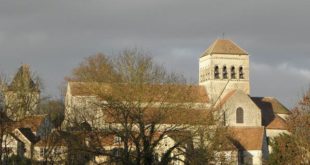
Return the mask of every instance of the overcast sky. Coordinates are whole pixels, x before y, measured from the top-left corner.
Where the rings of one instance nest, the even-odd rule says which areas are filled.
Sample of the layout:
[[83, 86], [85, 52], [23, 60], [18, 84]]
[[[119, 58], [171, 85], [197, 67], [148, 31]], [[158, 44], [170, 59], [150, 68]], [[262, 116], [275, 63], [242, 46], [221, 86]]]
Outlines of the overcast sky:
[[69, 75], [72, 68], [76, 67], [84, 58], [97, 52], [103, 52], [110, 55], [116, 54], [122, 49], [135, 47], [143, 49], [151, 53], [155, 60], [173, 71], [182, 73], [188, 78], [194, 81], [198, 80], [198, 59], [202, 52], [216, 39], [222, 37], [222, 33], [225, 33], [225, 38], [231, 39], [250, 53], [251, 79], [251, 96], [274, 96], [290, 108], [310, 85], [310, 0], [300, 0], [296, 1], [288, 0], [216, 0], [212, 1], [202, 0], [75, 0], [0, 0], [0, 72], [5, 74], [12, 75], [22, 63], [30, 64], [32, 69], [42, 78], [46, 88], [45, 93], [55, 97], [59, 95], [58, 87], [63, 81], [64, 76]]

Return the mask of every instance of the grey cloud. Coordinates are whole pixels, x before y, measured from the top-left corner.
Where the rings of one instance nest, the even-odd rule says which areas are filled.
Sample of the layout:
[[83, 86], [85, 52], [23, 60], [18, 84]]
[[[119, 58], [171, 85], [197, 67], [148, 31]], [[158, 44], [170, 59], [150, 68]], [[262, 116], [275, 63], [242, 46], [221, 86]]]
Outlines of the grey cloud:
[[[12, 74], [21, 63], [29, 63], [46, 82], [47, 93], [57, 96], [57, 86], [63, 81], [63, 77], [85, 57], [100, 51], [112, 55], [125, 48], [135, 47], [142, 48], [152, 53], [156, 61], [163, 64], [170, 70], [180, 72], [193, 81], [197, 81], [198, 75], [198, 59], [201, 53], [218, 37], [224, 32], [226, 37], [232, 39], [251, 54], [251, 63], [256, 64], [264, 64], [268, 66], [278, 66], [286, 62], [289, 67], [309, 69], [310, 24], [308, 20], [310, 1], [304, 0], [297, 1], [283, 0], [262, 0], [258, 1], [252, 0], [245, 1], [241, 0], [228, 1], [224, 0], [209, 1], [205, 0], [190, 1], [186, 0], [159, 0], [155, 1], [135, 0], [126, 1], [122, 0], [55, 0], [51, 1], [33, 0], [22, 1], [14, 0], [3, 0], [0, 6], [0, 71]], [[291, 107], [295, 100], [291, 101], [285, 97], [295, 96], [310, 80], [304, 76], [291, 72], [289, 68], [273, 68], [268, 71], [253, 68], [251, 73], [252, 89], [252, 95], [273, 95], [278, 97]], [[283, 80], [282, 86], [277, 85]]]
[[252, 62], [251, 67], [251, 76], [252, 94], [259, 96], [275, 96], [286, 105], [288, 105], [292, 108], [301, 97], [305, 91], [310, 87], [310, 68], [301, 68], [292, 66], [288, 63], [284, 63], [275, 65], [271, 65], [259, 63]]

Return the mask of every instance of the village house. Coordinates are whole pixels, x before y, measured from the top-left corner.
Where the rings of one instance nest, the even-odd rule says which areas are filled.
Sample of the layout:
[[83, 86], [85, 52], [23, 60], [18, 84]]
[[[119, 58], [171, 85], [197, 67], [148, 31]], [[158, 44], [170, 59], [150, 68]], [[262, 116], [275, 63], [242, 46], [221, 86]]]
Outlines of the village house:
[[[96, 164], [104, 164], [108, 162], [117, 162], [117, 160], [111, 160], [121, 154], [122, 150], [122, 142], [121, 138], [114, 134], [106, 134], [104, 135], [96, 134], [97, 140], [93, 139], [88, 139], [87, 144], [88, 147], [92, 147], [89, 145], [96, 145], [97, 147], [91, 146], [98, 149], [98, 153], [93, 156], [93, 159], [88, 162], [89, 165]], [[160, 156], [166, 151], [172, 147], [176, 142], [176, 140], [172, 138], [174, 136], [168, 136], [166, 135], [157, 147], [156, 150], [156, 158], [154, 159], [160, 160], [161, 158]], [[186, 150], [184, 148], [180, 147], [179, 147], [171, 153], [177, 156], [175, 160], [170, 163], [174, 164], [183, 164], [181, 163], [185, 161], [185, 157], [182, 153]], [[132, 150], [134, 151], [134, 146], [131, 141], [130, 145]], [[102, 150], [107, 151], [109, 151], [107, 155], [107, 153], [101, 153]], [[109, 154], [113, 155], [114, 156], [109, 156]], [[94, 144], [94, 142], [96, 143], [98, 144]]]
[[54, 164], [65, 164], [67, 160], [68, 152], [68, 146], [66, 141], [65, 138], [61, 137], [57, 131], [54, 131], [47, 136], [43, 137], [40, 138], [40, 140], [33, 144], [33, 158], [31, 158], [37, 162], [42, 162]]
[[39, 103], [40, 91], [37, 83], [32, 80], [30, 70], [28, 65], [22, 65], [18, 70], [12, 81], [9, 85], [2, 84], [1, 89], [3, 95], [0, 99], [1, 105], [0, 104], [1, 122], [1, 134], [2, 142], [1, 146], [3, 150], [1, 160], [6, 160], [10, 157], [15, 155], [21, 158], [25, 158], [29, 159], [36, 160], [37, 157], [35, 151], [36, 147], [34, 146], [39, 142], [41, 142], [40, 138], [48, 136], [51, 132], [54, 127], [47, 115], [41, 115], [35, 114], [38, 103]]
[[5, 131], [3, 136], [2, 147], [6, 152], [5, 153], [6, 156], [9, 157], [13, 155], [17, 155], [21, 157], [24, 157], [29, 159], [33, 159], [34, 153], [33, 154], [34, 146], [35, 144], [40, 141], [40, 137], [48, 136], [50, 133], [52, 126], [51, 128], [52, 125], [46, 115], [36, 115], [32, 116], [28, 116], [25, 118], [17, 122], [13, 121], [10, 121], [6, 122], [6, 126], [7, 125], [5, 129], [2, 129]]

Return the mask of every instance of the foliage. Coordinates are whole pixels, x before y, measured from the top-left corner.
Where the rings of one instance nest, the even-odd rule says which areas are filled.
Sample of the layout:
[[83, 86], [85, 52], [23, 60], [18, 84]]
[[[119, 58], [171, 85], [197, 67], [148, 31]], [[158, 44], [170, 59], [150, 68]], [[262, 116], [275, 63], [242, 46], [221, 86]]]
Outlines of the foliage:
[[45, 164], [64, 164], [66, 161], [67, 163], [67, 155], [68, 151], [67, 148], [68, 146], [66, 142], [66, 138], [65, 134], [61, 131], [54, 131], [49, 134], [50, 135], [42, 136], [40, 137], [39, 146], [41, 147], [40, 150], [43, 149], [43, 158], [42, 163]]
[[272, 152], [270, 155], [268, 162], [270, 164], [278, 165], [287, 164], [296, 164], [294, 163], [300, 164], [302, 159], [301, 156], [302, 156], [302, 152], [298, 147], [299, 145], [295, 136], [290, 135], [286, 134], [282, 134], [280, 135], [271, 141]]
[[283, 134], [280, 136], [273, 139], [271, 144], [273, 151], [270, 156], [270, 161], [269, 159], [270, 164], [310, 164], [310, 103], [309, 99], [310, 95], [310, 92], [307, 92], [298, 104], [298, 105], [292, 112], [292, 113], [287, 120], [288, 122], [288, 129], [291, 134]]

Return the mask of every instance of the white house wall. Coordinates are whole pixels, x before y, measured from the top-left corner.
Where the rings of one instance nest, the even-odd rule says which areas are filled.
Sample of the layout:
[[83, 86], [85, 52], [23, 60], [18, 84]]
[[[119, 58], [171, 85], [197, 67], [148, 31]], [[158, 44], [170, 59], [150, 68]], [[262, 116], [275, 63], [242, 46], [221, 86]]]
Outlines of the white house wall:
[[[255, 165], [262, 165], [263, 163], [263, 155], [261, 150], [250, 150], [248, 151], [243, 151], [244, 159], [244, 164]], [[239, 161], [239, 164], [242, 165], [241, 161]]]

